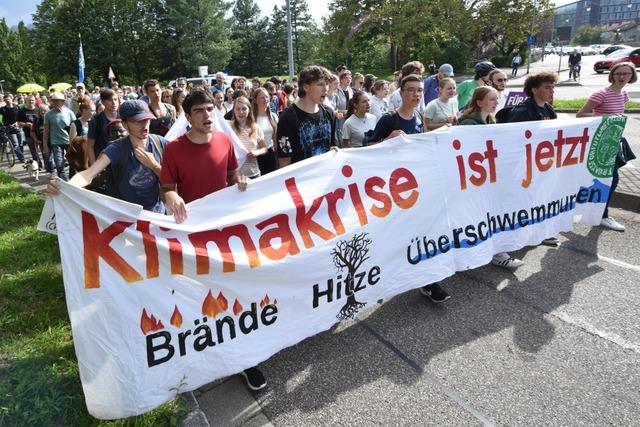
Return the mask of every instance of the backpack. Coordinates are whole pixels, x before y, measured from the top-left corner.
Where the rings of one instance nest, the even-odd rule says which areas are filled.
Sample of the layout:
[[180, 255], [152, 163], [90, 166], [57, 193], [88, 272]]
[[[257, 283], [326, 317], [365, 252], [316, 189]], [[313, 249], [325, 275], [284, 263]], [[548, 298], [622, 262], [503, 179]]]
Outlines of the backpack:
[[[393, 122], [393, 126], [394, 130], [399, 130], [401, 129], [400, 124], [400, 116], [396, 109], [395, 111], [386, 114], [390, 114], [392, 118]], [[415, 122], [416, 116], [419, 121], [418, 122], [423, 123], [422, 119], [417, 111], [414, 111], [414, 115], [413, 117]], [[423, 126], [423, 130], [424, 132], [424, 128]]]
[[[126, 141], [128, 137], [124, 137], [112, 142], [112, 144], [118, 144], [120, 153], [118, 163], [109, 165], [94, 178], [87, 189], [116, 198], [120, 198], [119, 185], [122, 181], [129, 157], [128, 148]], [[163, 148], [159, 140], [157, 135], [149, 134], [150, 139], [162, 159], [163, 153]]]
[[507, 107], [498, 111], [495, 116], [496, 122], [497, 123], [508, 123], [509, 117], [511, 110], [515, 107]]

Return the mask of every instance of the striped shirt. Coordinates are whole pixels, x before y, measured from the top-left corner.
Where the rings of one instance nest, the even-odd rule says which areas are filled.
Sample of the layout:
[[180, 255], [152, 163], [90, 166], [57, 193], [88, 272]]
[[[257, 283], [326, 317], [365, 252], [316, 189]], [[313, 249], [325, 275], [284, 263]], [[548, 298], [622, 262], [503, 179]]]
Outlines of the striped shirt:
[[601, 115], [605, 115], [624, 114], [625, 103], [629, 100], [628, 92], [622, 91], [619, 95], [608, 87], [596, 92], [589, 97], [589, 101], [595, 102], [594, 113]]

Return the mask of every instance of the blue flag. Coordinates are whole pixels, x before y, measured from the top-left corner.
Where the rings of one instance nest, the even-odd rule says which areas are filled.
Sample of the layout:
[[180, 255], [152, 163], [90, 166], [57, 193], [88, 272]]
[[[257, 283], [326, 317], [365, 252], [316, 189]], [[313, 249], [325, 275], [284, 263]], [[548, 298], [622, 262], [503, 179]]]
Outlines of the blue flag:
[[81, 38], [80, 39], [79, 47], [78, 62], [78, 82], [80, 83], [84, 83], [84, 70], [85, 64], [83, 50]]

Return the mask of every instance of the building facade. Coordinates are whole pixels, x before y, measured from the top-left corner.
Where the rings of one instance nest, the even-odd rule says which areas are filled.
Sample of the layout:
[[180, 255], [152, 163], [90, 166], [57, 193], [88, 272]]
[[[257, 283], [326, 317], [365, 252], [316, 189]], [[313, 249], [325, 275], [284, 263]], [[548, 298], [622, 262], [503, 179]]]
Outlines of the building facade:
[[555, 33], [555, 37], [558, 41], [567, 42], [574, 36], [578, 28], [583, 25], [600, 26], [604, 31], [613, 32], [623, 30], [639, 23], [640, 21], [640, 0], [581, 0], [562, 6], [555, 8], [553, 23], [553, 29]]

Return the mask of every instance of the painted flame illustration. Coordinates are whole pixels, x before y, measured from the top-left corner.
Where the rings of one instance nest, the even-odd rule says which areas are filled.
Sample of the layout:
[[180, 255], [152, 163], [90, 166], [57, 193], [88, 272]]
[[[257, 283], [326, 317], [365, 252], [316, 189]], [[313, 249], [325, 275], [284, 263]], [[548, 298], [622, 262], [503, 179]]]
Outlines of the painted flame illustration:
[[211, 318], [215, 318], [216, 316], [224, 311], [220, 306], [218, 299], [214, 298], [211, 291], [210, 289], [203, 302], [202, 307], [202, 313], [203, 315]]
[[227, 300], [222, 293], [220, 291], [217, 297], [217, 302], [221, 310], [222, 311], [226, 311], [228, 308], [228, 302]]
[[263, 308], [270, 303], [270, 300], [268, 295], [264, 295], [266, 296], [261, 300], [260, 305], [261, 308]]
[[176, 304], [172, 315], [169, 323], [177, 328], [180, 328], [183, 322], [183, 318], [181, 313], [178, 308]]
[[147, 313], [145, 308], [143, 308], [141, 318], [140, 327], [142, 331], [146, 336], [149, 332], [153, 332], [159, 330], [164, 329], [164, 324], [163, 326], [162, 321], [158, 321], [153, 315], [149, 316]]
[[235, 301], [233, 305], [233, 312], [236, 316], [242, 312], [243, 308], [243, 307], [237, 299], [235, 299]]

